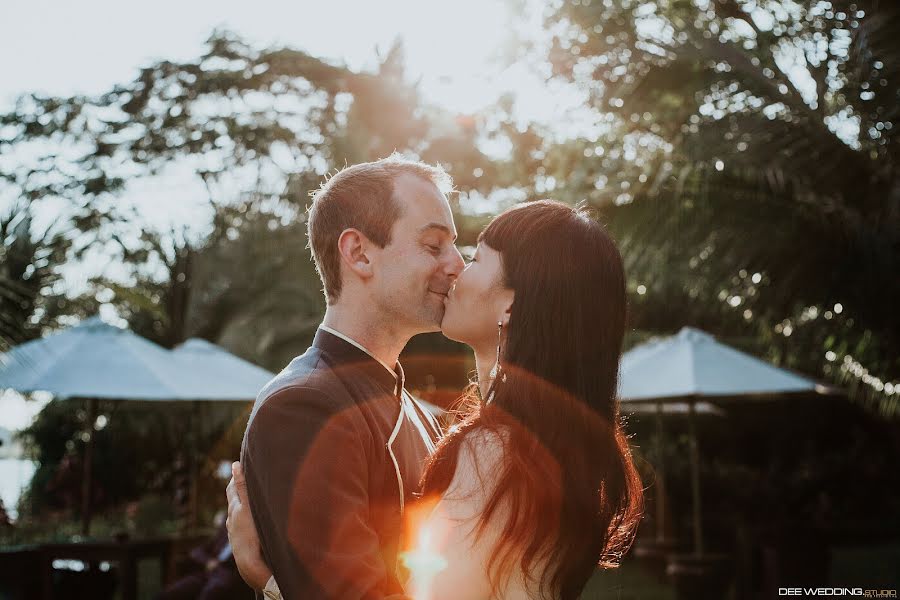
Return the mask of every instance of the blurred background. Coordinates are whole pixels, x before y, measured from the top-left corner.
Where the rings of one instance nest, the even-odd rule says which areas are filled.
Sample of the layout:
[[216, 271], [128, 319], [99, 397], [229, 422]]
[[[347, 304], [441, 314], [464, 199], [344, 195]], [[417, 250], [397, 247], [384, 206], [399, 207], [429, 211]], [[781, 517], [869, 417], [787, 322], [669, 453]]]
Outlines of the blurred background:
[[[824, 397], [710, 405], [707, 412], [625, 410], [649, 502], [637, 545], [618, 571], [596, 574], [585, 598], [702, 598], [685, 573], [706, 572], [698, 588], [719, 598], [769, 598], [778, 586], [898, 587], [900, 553], [900, 164], [900, 4], [884, 0], [495, 0], [344, 2], [159, 2], [139, 8], [98, 0], [61, 5], [43, 0], [5, 6], [0, 50], [0, 353], [60, 332], [94, 316], [170, 350], [196, 337], [274, 373], [307, 347], [325, 308], [320, 284], [306, 248], [305, 213], [310, 194], [330, 171], [397, 152], [444, 166], [456, 181], [451, 203], [465, 254], [489, 218], [518, 201], [547, 197], [591, 206], [617, 239], [626, 264], [630, 317], [626, 350], [693, 326], [714, 336], [719, 342], [816, 382], [834, 392]], [[188, 540], [208, 535], [224, 507], [225, 466], [237, 456], [250, 402], [118, 402], [0, 389], [0, 582], [16, 579], [23, 565], [53, 544]], [[452, 404], [475, 366], [467, 349], [435, 334], [415, 337], [402, 357], [412, 391], [441, 409]], [[151, 598], [176, 575], [172, 546], [157, 564], [104, 562], [111, 596]], [[40, 589], [45, 598], [92, 565], [59, 551]], [[704, 547], [726, 567], [689, 568], [671, 557], [697, 554], [696, 491], [701, 490]], [[31, 585], [7, 585], [0, 597], [26, 597]], [[89, 533], [83, 529], [85, 487], [94, 516]], [[137, 570], [137, 590], [127, 591], [128, 569]]]

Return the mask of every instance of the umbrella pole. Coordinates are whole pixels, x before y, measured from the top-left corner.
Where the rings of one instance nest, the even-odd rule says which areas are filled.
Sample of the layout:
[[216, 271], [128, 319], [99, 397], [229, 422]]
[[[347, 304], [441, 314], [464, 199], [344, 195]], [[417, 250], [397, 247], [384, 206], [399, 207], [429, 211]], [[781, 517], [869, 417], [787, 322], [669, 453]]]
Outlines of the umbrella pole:
[[189, 529], [192, 531], [196, 530], [197, 522], [197, 506], [198, 498], [197, 481], [198, 477], [197, 472], [197, 435], [199, 403], [193, 400], [191, 408], [191, 417], [189, 421], [191, 431], [190, 466], [189, 516]]
[[92, 500], [91, 496], [92, 478], [92, 469], [94, 442], [94, 424], [96, 420], [97, 406], [97, 401], [95, 397], [88, 399], [88, 413], [87, 417], [88, 427], [88, 437], [86, 441], [83, 463], [82, 496], [82, 535], [89, 536], [92, 514]]
[[663, 433], [662, 410], [662, 403], [656, 403], [656, 410], [657, 453], [658, 463], [658, 472], [656, 496], [656, 538], [659, 543], [665, 538], [665, 509], [664, 505], [666, 490], [665, 461], [664, 452]]
[[688, 418], [691, 472], [693, 519], [694, 554], [700, 557], [704, 552], [701, 517], [701, 504], [698, 443], [695, 425], [695, 402], [692, 398], [689, 403], [689, 409]]

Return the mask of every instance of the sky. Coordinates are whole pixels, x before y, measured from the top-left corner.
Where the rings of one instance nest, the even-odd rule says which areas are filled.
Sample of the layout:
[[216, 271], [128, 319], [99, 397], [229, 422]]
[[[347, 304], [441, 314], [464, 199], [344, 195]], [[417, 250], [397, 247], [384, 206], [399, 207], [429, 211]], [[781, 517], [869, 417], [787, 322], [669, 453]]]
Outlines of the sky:
[[471, 111], [487, 103], [504, 84], [486, 67], [492, 55], [508, 37], [513, 16], [507, 0], [456, 0], [452, 2], [427, 0], [327, 1], [246, 2], [198, 0], [166, 0], [125, 8], [129, 3], [95, 0], [65, 3], [34, 0], [7, 4], [0, 39], [0, 55], [5, 63], [0, 81], [0, 101], [7, 103], [21, 92], [38, 90], [54, 94], [98, 93], [116, 82], [131, 80], [139, 66], [158, 59], [187, 59], [199, 56], [210, 33], [218, 28], [234, 31], [256, 46], [285, 45], [359, 69], [373, 68], [378, 62], [378, 51], [385, 52], [398, 36], [405, 41], [410, 76], [421, 79], [424, 96], [454, 110]]

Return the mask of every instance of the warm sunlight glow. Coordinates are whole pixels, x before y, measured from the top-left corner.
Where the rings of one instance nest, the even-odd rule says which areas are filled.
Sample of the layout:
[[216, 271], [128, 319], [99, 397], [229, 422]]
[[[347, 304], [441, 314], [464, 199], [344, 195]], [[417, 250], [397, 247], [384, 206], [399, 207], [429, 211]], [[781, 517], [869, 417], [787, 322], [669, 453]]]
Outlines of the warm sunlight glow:
[[397, 12], [384, 13], [384, 20], [376, 27], [396, 31], [396, 37], [404, 40], [407, 62], [411, 76], [421, 78], [421, 90], [428, 100], [456, 112], [467, 113], [475, 112], [496, 99], [501, 91], [496, 75], [499, 68], [494, 58], [508, 40], [512, 16], [509, 5], [502, 1], [459, 0], [449, 3], [432, 3], [407, 0], [399, 3]]
[[436, 525], [429, 519], [438, 501], [424, 501], [411, 509], [407, 516], [407, 537], [411, 542], [410, 549], [400, 555], [403, 566], [410, 572], [410, 578], [406, 586], [411, 597], [417, 600], [425, 600], [431, 597], [431, 585], [436, 575], [447, 567], [448, 561], [439, 551], [444, 532], [436, 530]]

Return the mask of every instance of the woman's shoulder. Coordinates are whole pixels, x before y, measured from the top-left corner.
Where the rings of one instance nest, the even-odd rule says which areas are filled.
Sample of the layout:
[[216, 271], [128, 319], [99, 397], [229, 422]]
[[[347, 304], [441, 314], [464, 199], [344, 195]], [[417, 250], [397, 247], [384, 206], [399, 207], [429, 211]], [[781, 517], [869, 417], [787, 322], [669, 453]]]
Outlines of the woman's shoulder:
[[477, 424], [464, 434], [463, 443], [463, 449], [473, 453], [478, 453], [486, 455], [495, 455], [503, 452], [505, 444], [508, 440], [511, 432], [504, 426], [500, 426], [488, 428]]
[[505, 446], [509, 433], [502, 429], [490, 429], [476, 426], [462, 435], [453, 479], [444, 497], [460, 499], [465, 498], [469, 500], [487, 497], [493, 492], [497, 475], [502, 468], [505, 457]]
[[[464, 433], [453, 479], [432, 516], [432, 524], [438, 532], [445, 526], [450, 533], [444, 540], [449, 563], [448, 569], [440, 574], [435, 583], [435, 589], [453, 590], [440, 598], [475, 598], [498, 597], [512, 599], [537, 597], [532, 581], [522, 573], [518, 559], [501, 565], [497, 584], [503, 591], [498, 595], [494, 593], [487, 567], [504, 537], [504, 529], [510, 517], [510, 507], [503, 497], [495, 505], [493, 496], [496, 491], [501, 472], [505, 465], [509, 430], [475, 426]], [[512, 550], [517, 556], [521, 549], [517, 547]]]

